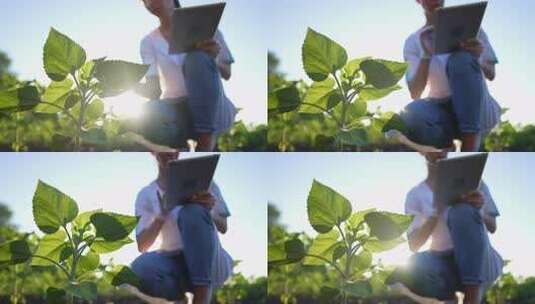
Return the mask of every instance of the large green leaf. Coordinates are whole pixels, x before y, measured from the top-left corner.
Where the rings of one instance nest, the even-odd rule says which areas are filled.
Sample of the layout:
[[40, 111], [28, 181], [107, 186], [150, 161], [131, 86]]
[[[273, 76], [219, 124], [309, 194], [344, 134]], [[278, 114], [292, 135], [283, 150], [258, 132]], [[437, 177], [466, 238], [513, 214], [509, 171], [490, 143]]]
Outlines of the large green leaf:
[[127, 237], [127, 238], [121, 240], [110, 242], [112, 241], [106, 241], [102, 239], [96, 239], [92, 244], [90, 247], [93, 251], [99, 254], [108, 253], [113, 252], [121, 248], [126, 245], [130, 244], [134, 242], [133, 240]]
[[96, 269], [100, 264], [100, 257], [97, 253], [90, 251], [86, 254], [81, 256], [78, 262], [77, 269], [77, 274], [82, 274]]
[[351, 203], [344, 197], [329, 187], [324, 185], [314, 179], [307, 201], [307, 208], [308, 218], [311, 225], [318, 233], [327, 233], [336, 225], [340, 224], [349, 218], [352, 210]]
[[353, 146], [360, 147], [368, 145], [370, 142], [367, 129], [362, 127], [358, 126], [348, 130], [342, 130], [338, 132], [336, 136], [336, 140], [341, 144]]
[[94, 75], [98, 79], [103, 92], [99, 95], [102, 97], [116, 96], [130, 89], [139, 82], [145, 75], [149, 67], [148, 65], [144, 65], [118, 60], [107, 60], [96, 63]]
[[104, 276], [107, 281], [113, 286], [118, 287], [123, 284], [128, 284], [140, 288], [140, 280], [136, 275], [129, 267], [122, 265], [116, 265], [110, 270], [105, 272]]
[[366, 240], [366, 241], [363, 246], [365, 249], [373, 253], [377, 253], [391, 250], [392, 249], [405, 242], [405, 239], [401, 237], [395, 239], [383, 241], [376, 239], [378, 238], [373, 238]]
[[398, 85], [394, 85], [383, 89], [378, 89], [374, 87], [369, 86], [362, 88], [360, 92], [359, 93], [359, 100], [364, 101], [369, 101], [381, 99], [387, 96], [391, 93], [395, 91], [399, 90], [402, 88]]
[[335, 81], [331, 78], [327, 78], [326, 80], [319, 82], [314, 82], [307, 92], [304, 98], [303, 102], [308, 104], [302, 104], [298, 112], [304, 113], [308, 113], [313, 114], [322, 113], [329, 110], [339, 104], [342, 99], [339, 92], [334, 87]]
[[50, 234], [56, 232], [60, 226], [65, 225], [75, 219], [78, 213], [78, 207], [75, 201], [71, 198], [57, 189], [39, 180], [33, 199], [33, 212], [34, 220], [39, 229], [45, 233]]
[[399, 114], [391, 112], [387, 112], [389, 113], [385, 113], [381, 119], [384, 123], [381, 131], [384, 133], [390, 130], [397, 130], [401, 132], [402, 133], [406, 134], [407, 130], [407, 127], [405, 123]]
[[268, 248], [268, 265], [272, 267], [275, 266], [279, 266], [298, 262], [302, 260], [305, 256], [305, 252], [304, 245], [299, 239], [295, 238], [284, 242], [280, 242], [276, 244], [270, 244]]
[[372, 262], [372, 255], [370, 251], [363, 249], [359, 254], [354, 257], [354, 261], [352, 265], [357, 272], [361, 272], [367, 270], [371, 266]]
[[[322, 257], [329, 261], [333, 261], [340, 257], [334, 254], [338, 252], [337, 248], [345, 248], [344, 243], [338, 241], [339, 236], [339, 232], [333, 229], [329, 232], [324, 234], [319, 234], [313, 241], [310, 247], [309, 247], [307, 255], [312, 255]], [[325, 264], [325, 261], [316, 257], [306, 256], [302, 264], [309, 265], [321, 265]]]
[[66, 292], [75, 296], [76, 297], [81, 298], [85, 300], [92, 301], [96, 300], [98, 295], [97, 291], [97, 287], [96, 283], [85, 281], [87, 282], [75, 283], [69, 283], [69, 285], [65, 288]]
[[65, 103], [71, 95], [71, 89], [73, 84], [72, 80], [67, 78], [62, 81], [58, 82], [55, 81], [50, 84], [45, 91], [42, 97], [43, 101], [54, 104], [59, 107], [55, 107], [47, 104], [40, 104], [35, 108], [35, 112], [46, 113], [51, 113], [49, 114], [57, 113], [63, 110], [65, 106]]
[[31, 257], [31, 253], [28, 245], [26, 241], [22, 240], [15, 240], [13, 241], [6, 242], [0, 245], [0, 266], [20, 264], [25, 262]]
[[118, 241], [126, 238], [132, 231], [135, 227], [138, 221], [137, 217], [125, 215], [114, 213], [108, 212], [110, 213], [96, 213], [90, 216], [91, 223], [95, 226], [96, 230], [96, 236], [102, 238], [107, 241]]
[[39, 104], [40, 100], [39, 92], [35, 86], [25, 86], [20, 88], [4, 91], [0, 91], [0, 112], [15, 112], [31, 110], [32, 109]]
[[74, 72], [82, 67], [86, 60], [86, 54], [84, 49], [65, 35], [52, 28], [51, 28], [43, 50], [44, 68], [47, 75], [54, 81], [63, 81], [67, 75]]
[[348, 58], [346, 50], [337, 43], [326, 36], [319, 33], [309, 28], [302, 48], [302, 58], [305, 71], [310, 78], [315, 81], [322, 81], [326, 79], [330, 73], [334, 73], [343, 67], [346, 63]]
[[363, 61], [359, 66], [366, 76], [367, 83], [372, 85], [378, 89], [385, 89], [390, 87], [396, 85], [403, 76], [407, 68], [407, 64], [402, 62], [397, 62], [378, 59], [371, 59]]
[[358, 72], [360, 69], [360, 64], [364, 61], [370, 59], [370, 57], [363, 57], [365, 58], [360, 58], [354, 59], [348, 62], [347, 63], [344, 67], [344, 72], [345, 72], [347, 76], [351, 77], [355, 76], [356, 72]]
[[372, 293], [372, 288], [369, 282], [367, 281], [356, 281], [354, 282], [350, 282], [346, 283], [343, 287], [343, 290], [348, 294], [354, 297], [363, 298], [369, 297]]
[[346, 110], [345, 117], [347, 123], [348, 121], [350, 125], [358, 124], [363, 117], [367, 114], [367, 107], [368, 107], [366, 103], [361, 101], [357, 101], [349, 104], [340, 103], [332, 110], [336, 117], [342, 118], [343, 106], [346, 105]]
[[[60, 262], [64, 258], [63, 254], [67, 252], [70, 245], [67, 239], [67, 236], [64, 230], [59, 230], [54, 233], [46, 235], [40, 240], [37, 250], [34, 255], [36, 255], [48, 258], [56, 262]], [[46, 259], [39, 258], [32, 258], [32, 265], [37, 266], [49, 266], [54, 264]], [[72, 253], [72, 249], [70, 252]]]
[[377, 237], [381, 241], [387, 241], [395, 239], [399, 237], [407, 230], [410, 225], [412, 221], [412, 216], [387, 212], [372, 212], [365, 215], [365, 220], [370, 228], [370, 235]]
[[365, 215], [376, 210], [375, 208], [371, 208], [369, 209], [363, 210], [353, 213], [350, 217], [347, 222], [347, 227], [351, 229], [351, 230], [355, 230], [364, 220]]
[[77, 216], [73, 222], [74, 225], [80, 229], [83, 228], [86, 224], [90, 223], [90, 217], [94, 214], [100, 212], [102, 212], [102, 209], [98, 209], [96, 210], [88, 211], [81, 213]]
[[49, 287], [46, 291], [46, 300], [48, 304], [62, 304], [67, 303], [66, 293], [65, 290], [52, 287]]
[[293, 111], [298, 108], [301, 102], [299, 92], [295, 85], [291, 85], [276, 90], [270, 93], [268, 97], [268, 111], [270, 115], [280, 114], [288, 112]]

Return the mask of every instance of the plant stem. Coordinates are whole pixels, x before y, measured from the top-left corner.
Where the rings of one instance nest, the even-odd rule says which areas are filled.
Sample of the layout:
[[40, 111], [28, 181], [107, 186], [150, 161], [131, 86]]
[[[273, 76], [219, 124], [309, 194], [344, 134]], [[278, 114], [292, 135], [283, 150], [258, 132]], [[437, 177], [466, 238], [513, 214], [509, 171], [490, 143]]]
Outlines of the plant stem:
[[38, 255], [32, 255], [33, 258], [40, 258], [48, 261], [52, 263], [59, 268], [64, 272], [68, 279], [70, 279], [70, 275], [66, 268], [60, 264], [53, 260], [47, 257]]
[[81, 97], [80, 105], [80, 109], [79, 116], [77, 120], [77, 129], [75, 139], [75, 151], [80, 151], [81, 149], [81, 137], [83, 121], [85, 109], [86, 101], [87, 103], [86, 95], [86, 91], [82, 89], [74, 71], [71, 74], [73, 78]]
[[337, 264], [323, 257], [316, 255], [308, 254], [304, 255], [307, 256], [319, 259], [327, 263], [333, 267], [342, 275], [345, 280], [346, 278], [345, 273], [341, 270]]

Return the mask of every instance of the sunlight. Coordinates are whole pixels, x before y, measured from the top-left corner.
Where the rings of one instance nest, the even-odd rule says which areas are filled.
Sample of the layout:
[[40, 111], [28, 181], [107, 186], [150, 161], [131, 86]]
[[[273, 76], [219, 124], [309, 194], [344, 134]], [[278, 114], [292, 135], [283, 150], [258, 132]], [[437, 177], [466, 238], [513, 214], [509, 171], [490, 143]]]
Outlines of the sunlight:
[[136, 118], [140, 116], [142, 112], [143, 105], [146, 101], [144, 98], [137, 95], [133, 91], [129, 91], [125, 93], [116, 97], [108, 98], [104, 101], [109, 110], [121, 118]]

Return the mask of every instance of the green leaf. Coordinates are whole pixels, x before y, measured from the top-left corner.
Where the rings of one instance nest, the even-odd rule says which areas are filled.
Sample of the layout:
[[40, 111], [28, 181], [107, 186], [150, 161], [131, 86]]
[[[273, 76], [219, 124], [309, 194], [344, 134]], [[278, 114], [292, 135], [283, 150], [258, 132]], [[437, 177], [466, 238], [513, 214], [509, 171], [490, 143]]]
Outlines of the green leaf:
[[356, 72], [358, 72], [360, 69], [360, 64], [364, 61], [369, 59], [372, 57], [366, 57], [362, 58], [354, 59], [348, 62], [344, 67], [344, 71], [347, 75], [347, 76], [351, 77], [355, 76]]
[[86, 60], [86, 54], [84, 49], [65, 35], [57, 31], [53, 28], [51, 28], [43, 50], [44, 69], [49, 78], [54, 81], [63, 81], [67, 75], [74, 72], [82, 67]]
[[387, 96], [391, 93], [395, 91], [402, 89], [399, 85], [395, 85], [390, 87], [382, 89], [378, 89], [374, 87], [366, 87], [362, 88], [359, 94], [359, 100], [363, 101], [367, 101], [378, 100], [383, 98]]
[[[333, 78], [327, 78], [326, 80], [319, 82], [315, 82], [308, 90], [303, 101], [305, 103], [316, 105], [317, 107], [305, 104], [301, 105], [299, 112], [302, 113], [308, 113], [313, 114], [322, 113], [334, 107], [339, 104], [342, 99], [338, 91], [334, 88], [335, 82]], [[323, 108], [324, 110], [317, 108], [319, 107]]]
[[57, 105], [60, 108], [45, 104], [40, 104], [36, 107], [35, 112], [53, 114], [60, 112], [65, 106], [67, 100], [71, 95], [71, 90], [73, 83], [70, 79], [67, 78], [62, 81], [58, 82], [52, 82], [46, 89], [42, 97], [43, 101]]
[[78, 262], [77, 269], [77, 274], [80, 274], [94, 270], [100, 265], [100, 259], [99, 254], [89, 251], [86, 255], [82, 255], [80, 258]]
[[121, 248], [126, 245], [130, 244], [134, 242], [131, 238], [126, 238], [121, 240], [110, 242], [112, 241], [106, 241], [102, 239], [98, 239], [94, 241], [90, 247], [93, 251], [99, 254], [108, 253], [113, 252]]
[[387, 212], [372, 212], [365, 215], [365, 220], [370, 228], [370, 235], [376, 237], [382, 241], [386, 241], [398, 238], [400, 236], [407, 230], [410, 225], [412, 221], [412, 216]]
[[97, 145], [103, 145], [107, 143], [107, 138], [106, 134], [102, 128], [92, 128], [90, 129], [82, 132], [81, 136], [82, 140], [82, 142], [86, 144]]
[[362, 250], [359, 254], [355, 256], [353, 265], [357, 272], [360, 272], [369, 269], [372, 263], [372, 255], [370, 251], [366, 250]]
[[355, 127], [348, 130], [342, 130], [337, 133], [336, 138], [337, 141], [342, 144], [347, 145], [360, 147], [368, 145], [370, 142], [368, 137], [368, 133], [366, 129], [362, 127]]
[[369, 239], [364, 243], [363, 247], [367, 250], [373, 253], [377, 253], [391, 250], [392, 249], [405, 242], [406, 241], [402, 237], [391, 240], [383, 241], [373, 238]]
[[75, 201], [71, 198], [57, 189], [39, 180], [33, 199], [33, 211], [34, 221], [41, 231], [47, 234], [51, 234], [57, 231], [61, 225], [65, 225], [75, 219], [78, 213], [78, 207]]
[[352, 230], [355, 230], [363, 221], [364, 223], [364, 218], [366, 214], [376, 211], [376, 209], [375, 208], [371, 208], [369, 209], [363, 210], [353, 213], [350, 217], [347, 222], [347, 226]]
[[136, 275], [129, 267], [122, 265], [115, 265], [110, 271], [106, 271], [104, 275], [106, 280], [113, 286], [118, 287], [123, 284], [128, 284], [140, 288], [140, 280]]
[[[349, 124], [351, 125], [357, 123], [367, 114], [367, 105], [365, 102], [357, 101], [347, 105], [346, 112], [346, 122], [353, 122]], [[341, 117], [342, 115], [344, 103], [340, 103], [333, 109], [333, 113], [338, 117]]]
[[88, 125], [92, 125], [94, 124], [96, 120], [100, 119], [104, 113], [104, 103], [99, 99], [95, 99], [88, 105], [85, 111], [84, 124]]
[[407, 127], [405, 123], [402, 119], [400, 115], [395, 113], [389, 112], [390, 113], [385, 113], [384, 117], [381, 118], [381, 120], [385, 121], [384, 125], [382, 128], [382, 133], [384, 133], [390, 130], [397, 130], [401, 132], [402, 133], [406, 134], [407, 130]]
[[329, 187], [322, 184], [314, 179], [313, 184], [308, 196], [307, 203], [307, 208], [308, 218], [311, 225], [318, 233], [327, 233], [336, 225], [340, 224], [349, 218], [352, 210], [351, 203], [344, 197]]
[[96, 63], [94, 75], [98, 79], [103, 92], [98, 96], [103, 97], [107, 97], [119, 95], [130, 89], [139, 82], [145, 75], [149, 67], [148, 65], [144, 65], [118, 60], [107, 60]]
[[9, 113], [14, 112], [27, 111], [32, 109], [40, 103], [40, 99], [38, 89], [34, 86], [23, 86], [25, 87], [4, 91], [0, 91], [0, 112], [5, 112]]
[[88, 211], [81, 213], [77, 216], [73, 222], [74, 225], [80, 229], [83, 228], [86, 224], [90, 223], [90, 218], [93, 214], [97, 213], [102, 212], [102, 209], [98, 209], [96, 210]]
[[378, 89], [385, 89], [390, 87], [396, 85], [403, 76], [407, 68], [407, 64], [406, 63], [390, 61], [378, 59], [371, 59], [363, 61], [360, 65], [361, 69], [366, 76], [367, 83], [372, 85]]
[[[65, 259], [68, 254], [69, 243], [67, 239], [67, 236], [64, 230], [59, 230], [54, 233], [46, 235], [40, 240], [37, 250], [34, 255], [37, 255], [49, 258], [54, 261], [59, 262]], [[49, 266], [54, 264], [47, 260], [40, 258], [32, 258], [32, 266]], [[71, 249], [71, 255], [72, 253], [72, 247]]]
[[28, 245], [26, 241], [22, 240], [15, 240], [13, 241], [5, 242], [0, 245], [0, 266], [12, 265], [24, 263], [31, 257], [31, 253]]
[[356, 282], [351, 282], [347, 283], [343, 286], [343, 290], [350, 295], [354, 297], [363, 298], [369, 297], [372, 293], [372, 288], [369, 282], [367, 281], [354, 281]]
[[[323, 234], [319, 234], [313, 241], [311, 245], [308, 250], [308, 255], [313, 255], [322, 257], [330, 261], [335, 261], [337, 257], [335, 255], [337, 248], [345, 248], [344, 243], [338, 241], [339, 236], [339, 232], [336, 230], [331, 230], [330, 232]], [[302, 264], [309, 265], [324, 265], [325, 261], [314, 257], [306, 256]]]
[[109, 212], [107, 213], [96, 213], [91, 215], [90, 219], [91, 223], [95, 226], [96, 230], [96, 236], [102, 238], [107, 241], [118, 241], [126, 238], [132, 231], [135, 227], [138, 221], [137, 217], [133, 216], [123, 215]]
[[268, 99], [268, 109], [269, 115], [280, 114], [288, 112], [293, 111], [299, 107], [301, 101], [299, 93], [295, 85], [291, 85], [286, 87], [280, 88], [269, 94]]
[[49, 287], [46, 291], [46, 300], [48, 304], [62, 304], [67, 303], [66, 294], [65, 290], [52, 287]]
[[89, 81], [93, 77], [95, 68], [96, 65], [101, 62], [105, 60], [106, 56], [102, 58], [96, 59], [86, 62], [80, 70], [80, 79], [85, 81]]
[[322, 81], [326, 79], [330, 73], [334, 73], [343, 67], [346, 63], [348, 58], [346, 50], [337, 43], [326, 36], [319, 33], [309, 28], [302, 48], [302, 58], [305, 71], [310, 78], [315, 81]]
[[81, 99], [80, 95], [76, 92], [71, 92], [66, 99], [63, 108], [64, 106], [64, 110], [68, 110], [80, 103]]
[[300, 262], [305, 256], [305, 252], [304, 245], [299, 239], [295, 238], [294, 239], [269, 245], [268, 250], [268, 263], [269, 267], [280, 266]]
[[76, 297], [81, 298], [85, 300], [92, 301], [96, 300], [98, 295], [97, 291], [97, 287], [96, 283], [90, 282], [73, 283], [71, 282], [65, 289], [67, 293], [74, 295]]

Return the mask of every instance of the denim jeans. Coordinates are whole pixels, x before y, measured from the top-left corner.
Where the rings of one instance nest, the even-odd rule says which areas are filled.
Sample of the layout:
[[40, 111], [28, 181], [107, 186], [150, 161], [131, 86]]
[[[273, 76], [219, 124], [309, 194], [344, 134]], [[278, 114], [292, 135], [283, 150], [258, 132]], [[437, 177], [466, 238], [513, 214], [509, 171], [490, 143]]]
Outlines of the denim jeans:
[[220, 116], [228, 113], [222, 113], [225, 100], [225, 96], [219, 71], [214, 59], [202, 51], [195, 51], [187, 54], [183, 65], [185, 84], [188, 91], [188, 96], [183, 98], [149, 101], [144, 108], [144, 116], [138, 131], [147, 139], [158, 144], [179, 148], [187, 148], [187, 139], [196, 139], [199, 133], [209, 133], [216, 136], [228, 127]]
[[177, 221], [183, 243], [182, 253], [159, 252], [150, 252], [140, 255], [131, 265], [134, 272], [140, 279], [141, 286], [140, 291], [150, 296], [162, 298], [169, 300], [179, 300], [183, 298], [185, 292], [192, 291], [193, 286], [206, 286], [211, 287], [214, 255], [216, 243], [214, 235], [214, 226], [208, 209], [198, 204], [185, 204], [180, 211]]
[[446, 69], [451, 93], [451, 97], [438, 100], [419, 99], [409, 103], [401, 113], [401, 117], [407, 126], [408, 132], [407, 136], [412, 140], [420, 144], [429, 145], [439, 148], [451, 147], [453, 139], [458, 138], [461, 133], [474, 133], [478, 134], [481, 130], [481, 111], [483, 99], [483, 78], [478, 60], [468, 52], [459, 51], [451, 54], [448, 61]]
[[428, 251], [416, 253], [412, 256], [406, 269], [398, 269], [391, 278], [391, 283], [401, 282], [413, 292], [421, 296], [443, 300], [449, 300], [453, 298], [456, 291], [462, 291], [462, 285], [480, 285], [480, 298], [484, 293], [484, 289], [488, 288], [498, 277], [488, 269], [491, 249], [483, 219], [478, 210], [470, 205], [461, 203], [450, 207], [448, 215], [448, 226], [454, 246], [452, 250], [440, 252], [436, 251]]

